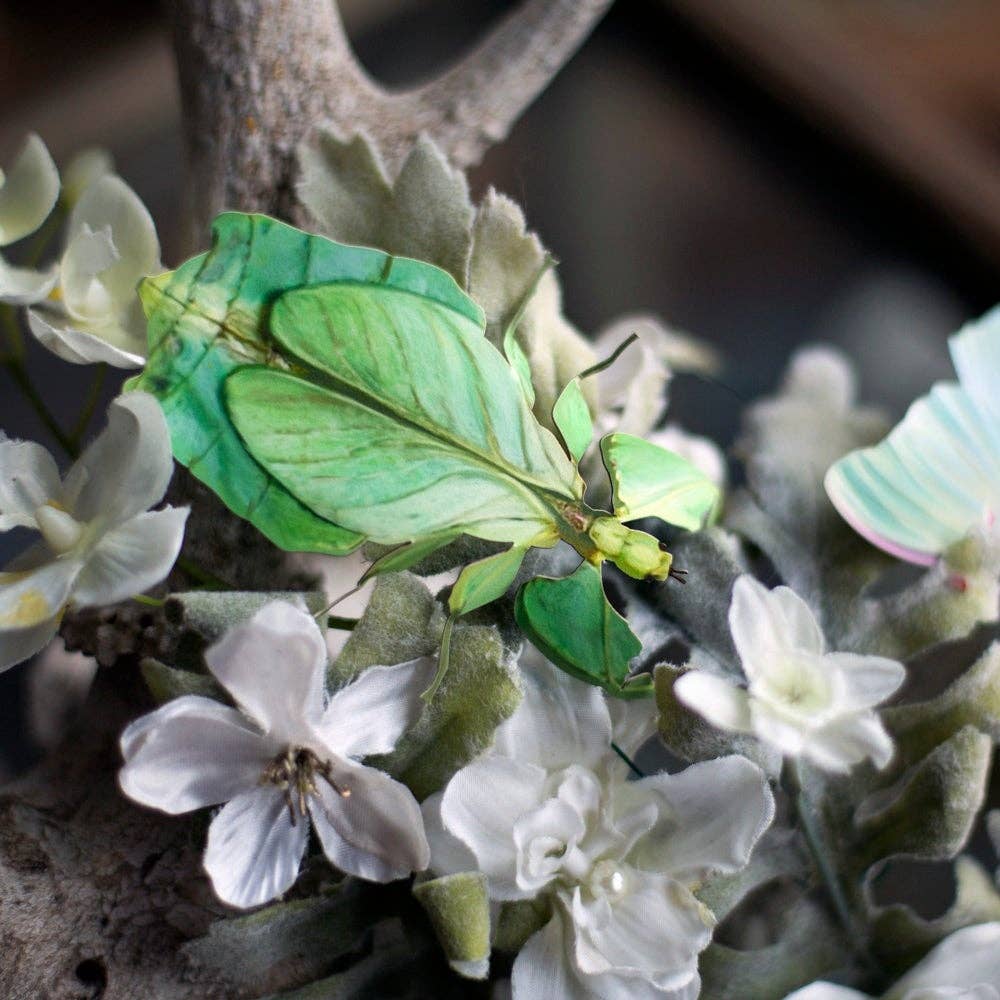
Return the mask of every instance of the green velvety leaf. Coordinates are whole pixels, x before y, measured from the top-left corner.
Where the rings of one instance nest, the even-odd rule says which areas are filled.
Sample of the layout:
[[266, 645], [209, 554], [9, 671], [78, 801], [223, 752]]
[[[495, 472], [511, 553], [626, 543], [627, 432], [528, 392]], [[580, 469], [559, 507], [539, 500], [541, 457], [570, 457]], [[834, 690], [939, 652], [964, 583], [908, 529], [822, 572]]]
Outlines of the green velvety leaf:
[[554, 404], [552, 414], [553, 421], [560, 433], [570, 456], [578, 463], [589, 446], [593, 437], [593, 422], [589, 407], [581, 389], [580, 378], [576, 377], [566, 385]]
[[652, 693], [651, 681], [647, 676], [628, 685], [629, 662], [641, 652], [641, 644], [624, 619], [608, 602], [604, 592], [599, 568], [585, 561], [571, 576], [561, 579], [538, 577], [523, 585], [517, 596], [515, 611], [518, 623], [529, 639], [546, 657], [577, 678], [619, 696], [646, 695]]
[[402, 542], [451, 529], [501, 541], [554, 541], [558, 530], [547, 494], [575, 501], [581, 493], [579, 478], [552, 435], [535, 422], [512, 370], [469, 317], [423, 297], [388, 288], [362, 285], [334, 285], [290, 293], [278, 300], [271, 314], [271, 329], [281, 346], [325, 375], [326, 387], [263, 367], [244, 369], [229, 378], [226, 391], [230, 413], [249, 449], [270, 473], [319, 515], [385, 543]]
[[611, 433], [601, 440], [601, 452], [612, 483], [614, 508], [616, 515], [623, 520], [636, 520], [643, 517], [652, 516], [690, 530], [698, 530], [715, 517], [720, 500], [719, 487], [687, 460], [644, 439], [621, 433]]
[[912, 762], [919, 759], [968, 724], [990, 735], [994, 742], [1000, 742], [1000, 643], [994, 642], [981, 657], [941, 694], [928, 701], [884, 709], [883, 719], [895, 742], [900, 759]]
[[379, 916], [362, 898], [363, 888], [356, 883], [346, 882], [329, 895], [318, 898], [273, 904], [250, 915], [214, 922], [206, 935], [183, 946], [185, 956], [193, 966], [212, 973], [232, 990], [259, 996], [262, 990], [270, 991], [300, 986], [332, 971], [341, 957], [359, 946], [362, 935]]
[[990, 737], [967, 725], [940, 745], [908, 772], [897, 786], [870, 796], [860, 807], [857, 817], [857, 856], [862, 869], [897, 854], [932, 860], [951, 859], [964, 847], [985, 795], [993, 745]]
[[248, 620], [268, 603], [279, 600], [294, 602], [302, 601], [310, 612], [316, 614], [327, 605], [327, 596], [322, 591], [297, 592], [283, 591], [191, 591], [172, 593], [167, 604], [180, 610], [184, 622], [195, 629], [209, 642], [214, 641], [230, 628]]
[[488, 973], [490, 949], [490, 913], [486, 877], [477, 871], [450, 875], [424, 882], [414, 887], [414, 895], [426, 911], [451, 966], [458, 973], [471, 979], [484, 979]]
[[432, 654], [437, 647], [438, 635], [432, 625], [437, 605], [426, 584], [406, 571], [378, 577], [365, 613], [352, 631], [332, 669], [331, 681], [334, 688], [347, 683], [369, 666], [401, 663]]
[[954, 870], [956, 886], [954, 904], [941, 916], [932, 920], [925, 920], [905, 904], [896, 904], [880, 909], [872, 920], [872, 943], [874, 952], [887, 969], [898, 975], [914, 965], [933, 947], [950, 934], [966, 926], [1000, 920], [1000, 896], [992, 875], [971, 857], [961, 856], [956, 859]]
[[193, 694], [221, 701], [229, 701], [227, 695], [213, 677], [207, 674], [172, 668], [153, 658], [144, 658], [139, 665], [143, 679], [156, 702], [162, 704], [179, 697]]
[[493, 947], [500, 951], [510, 953], [517, 953], [533, 934], [544, 927], [552, 917], [552, 902], [547, 896], [539, 896], [532, 899], [503, 902], [500, 906], [493, 933]]
[[526, 554], [526, 549], [522, 547], [512, 547], [505, 551], [467, 565], [460, 574], [451, 592], [449, 600], [449, 608], [452, 614], [459, 615], [472, 611], [499, 598], [510, 586], [517, 574]]
[[[434, 698], [427, 706], [418, 721], [400, 740], [392, 754], [372, 759], [373, 763], [407, 785], [419, 801], [443, 787], [455, 772], [492, 744], [496, 728], [514, 712], [522, 697], [517, 670], [495, 627], [467, 626], [460, 623], [455, 626], [451, 647], [451, 663]], [[439, 619], [430, 623], [431, 642], [437, 646]]]
[[842, 937], [819, 906], [804, 900], [790, 909], [784, 921], [784, 931], [776, 944], [756, 950], [742, 951], [714, 943], [700, 955], [699, 966], [702, 978], [701, 1000], [778, 1000], [796, 989], [819, 979], [832, 978], [850, 963], [851, 954]]

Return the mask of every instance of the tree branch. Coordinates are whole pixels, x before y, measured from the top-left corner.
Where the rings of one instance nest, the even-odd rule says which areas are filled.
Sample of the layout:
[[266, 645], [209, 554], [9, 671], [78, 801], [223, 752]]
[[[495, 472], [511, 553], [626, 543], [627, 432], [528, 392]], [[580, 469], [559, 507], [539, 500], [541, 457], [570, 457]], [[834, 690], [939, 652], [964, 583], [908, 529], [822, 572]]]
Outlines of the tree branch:
[[189, 157], [189, 185], [193, 243], [203, 242], [205, 225], [223, 208], [271, 212], [295, 222], [304, 221], [293, 192], [294, 150], [314, 126], [325, 125], [346, 136], [362, 131], [377, 146], [391, 174], [396, 172], [421, 132], [430, 135], [458, 167], [475, 164], [491, 144], [503, 138], [521, 113], [568, 60], [609, 7], [613, 0], [528, 0], [499, 23], [479, 46], [437, 79], [410, 91], [388, 92], [368, 77], [350, 49], [336, 5], [328, 0], [173, 0], [174, 27]]

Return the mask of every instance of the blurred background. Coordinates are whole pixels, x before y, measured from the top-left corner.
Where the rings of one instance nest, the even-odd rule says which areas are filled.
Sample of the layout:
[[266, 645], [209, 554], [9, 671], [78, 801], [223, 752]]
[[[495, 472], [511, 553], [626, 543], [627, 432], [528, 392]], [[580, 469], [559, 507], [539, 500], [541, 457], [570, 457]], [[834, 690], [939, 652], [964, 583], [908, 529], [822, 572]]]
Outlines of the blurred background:
[[[476, 193], [493, 184], [524, 204], [529, 222], [559, 259], [567, 316], [590, 334], [625, 312], [652, 312], [717, 346], [726, 361], [720, 384], [680, 377], [673, 388], [672, 413], [690, 428], [730, 445], [742, 401], [773, 390], [794, 347], [818, 339], [836, 342], [858, 362], [862, 395], [897, 415], [936, 378], [949, 376], [946, 336], [1000, 299], [1000, 76], [995, 71], [1000, 3], [979, 0], [622, 0], [512, 132], [470, 176]], [[85, 146], [105, 146], [158, 222], [165, 264], [178, 264], [181, 166], [180, 110], [166, 19], [155, 4], [112, 1], [3, 0], [0, 4], [0, 163], [8, 163], [29, 129], [39, 132], [60, 163]], [[407, 85], [443, 67], [513, 4], [508, 0], [342, 0], [342, 11], [358, 56], [374, 77], [390, 85]], [[0, 769], [12, 774], [29, 762], [35, 750], [25, 739], [21, 710], [31, 671], [24, 666], [0, 675]], [[56, 413], [71, 421], [88, 379], [82, 371], [38, 350], [29, 359], [36, 380]], [[51, 442], [11, 384], [0, 381], [0, 426], [8, 435]]]

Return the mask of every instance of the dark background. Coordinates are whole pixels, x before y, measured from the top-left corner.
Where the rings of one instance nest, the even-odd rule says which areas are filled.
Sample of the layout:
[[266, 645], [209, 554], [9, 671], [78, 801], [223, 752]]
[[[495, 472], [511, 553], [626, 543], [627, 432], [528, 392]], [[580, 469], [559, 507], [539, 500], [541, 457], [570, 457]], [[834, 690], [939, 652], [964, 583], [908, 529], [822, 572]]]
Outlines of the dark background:
[[[620, 0], [576, 58], [471, 177], [477, 193], [493, 184], [523, 203], [530, 223], [561, 262], [566, 314], [591, 334], [622, 313], [649, 311], [713, 343], [725, 356], [724, 386], [683, 376], [675, 383], [672, 410], [690, 428], [731, 444], [741, 402], [774, 388], [794, 347], [820, 338], [835, 341], [858, 360], [863, 395], [897, 414], [934, 379], [949, 375], [945, 339], [959, 324], [995, 303], [1000, 246], [999, 84], [993, 80], [1000, 23], [997, 5], [977, 0], [696, 0]], [[180, 112], [166, 21], [155, 4], [100, 0], [88, 4], [11, 0], [0, 4], [0, 163], [7, 163], [28, 130], [39, 131], [60, 163], [81, 147], [101, 144], [113, 152], [118, 170], [146, 202], [158, 224], [165, 264], [178, 264], [181, 165]], [[356, 52], [373, 76], [388, 84], [406, 85], [443, 67], [512, 4], [488, 0], [349, 0], [341, 5]], [[16, 771], [32, 758], [20, 714], [29, 668], [23, 665], [0, 676], [0, 770]], [[30, 358], [34, 378], [55, 411], [71, 422], [88, 374], [38, 350]], [[7, 434], [50, 442], [11, 384], [0, 383], [0, 425]], [[6, 557], [18, 539], [0, 539], [0, 557]]]

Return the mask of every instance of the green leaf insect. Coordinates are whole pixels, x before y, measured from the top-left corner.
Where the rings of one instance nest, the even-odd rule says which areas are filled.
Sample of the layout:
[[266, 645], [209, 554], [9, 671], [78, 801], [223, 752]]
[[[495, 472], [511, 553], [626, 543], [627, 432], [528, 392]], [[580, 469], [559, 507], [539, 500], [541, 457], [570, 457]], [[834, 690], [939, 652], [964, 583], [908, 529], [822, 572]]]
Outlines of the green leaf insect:
[[141, 292], [150, 324], [150, 360], [136, 384], [162, 399], [178, 457], [233, 509], [285, 549], [345, 553], [366, 539], [394, 547], [371, 566], [365, 577], [407, 568], [462, 534], [508, 544], [508, 549], [464, 567], [451, 592], [437, 675], [424, 697], [431, 698], [447, 668], [454, 619], [496, 600], [511, 588], [528, 548], [568, 543], [583, 559], [580, 569], [565, 579], [534, 578], [520, 590], [514, 610], [526, 635], [563, 669], [620, 697], [652, 693], [651, 680], [628, 676], [640, 643], [604, 596], [599, 566], [609, 560], [634, 579], [667, 580], [673, 559], [656, 538], [623, 523], [646, 515], [695, 529], [718, 507], [719, 490], [689, 463], [647, 442], [621, 434], [606, 435], [600, 449], [612, 479], [614, 515], [587, 505], [577, 463], [592, 442], [593, 426], [578, 383], [614, 360], [614, 356], [568, 383], [553, 410], [562, 443], [533, 416], [530, 372], [509, 329], [503, 355], [486, 339], [484, 315], [448, 274], [431, 265], [306, 234], [269, 218], [228, 213], [215, 221], [213, 250], [145, 284]]

